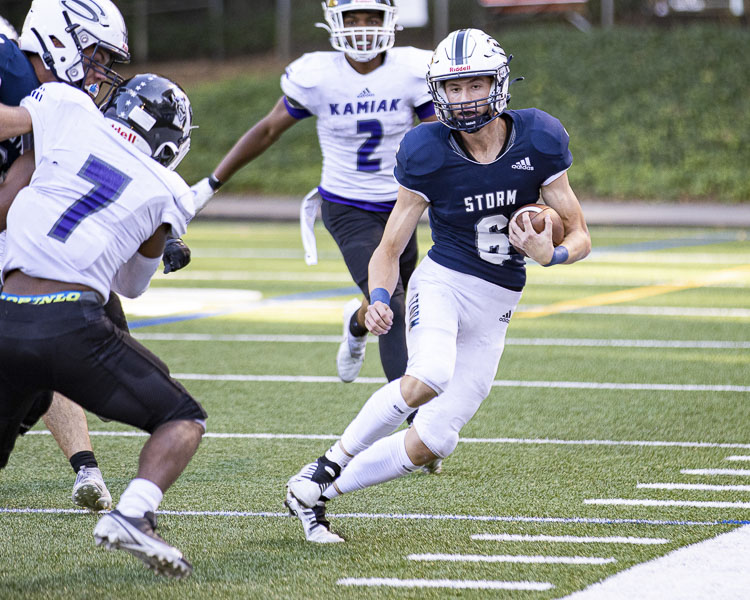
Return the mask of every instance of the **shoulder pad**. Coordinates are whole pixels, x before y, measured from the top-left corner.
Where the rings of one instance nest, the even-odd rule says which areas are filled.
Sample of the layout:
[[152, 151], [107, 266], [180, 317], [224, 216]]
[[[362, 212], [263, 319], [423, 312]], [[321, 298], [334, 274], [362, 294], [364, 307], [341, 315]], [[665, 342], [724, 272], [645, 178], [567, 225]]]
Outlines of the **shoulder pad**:
[[435, 122], [421, 123], [406, 133], [401, 142], [398, 152], [399, 161], [407, 174], [415, 176], [424, 176], [436, 172], [442, 167], [445, 160], [445, 142], [440, 135], [444, 127], [441, 123]]
[[330, 76], [333, 65], [332, 57], [336, 56], [337, 52], [330, 51], [326, 52], [315, 52], [305, 54], [287, 66], [283, 77], [287, 78], [292, 83], [297, 86], [304, 88], [311, 88], [321, 85], [321, 78], [326, 75]]
[[569, 135], [559, 120], [545, 112], [541, 110], [533, 108], [516, 112], [520, 113], [525, 113], [524, 120], [529, 131], [531, 143], [537, 151], [543, 154], [551, 156], [558, 156], [565, 153], [568, 147], [569, 139]]

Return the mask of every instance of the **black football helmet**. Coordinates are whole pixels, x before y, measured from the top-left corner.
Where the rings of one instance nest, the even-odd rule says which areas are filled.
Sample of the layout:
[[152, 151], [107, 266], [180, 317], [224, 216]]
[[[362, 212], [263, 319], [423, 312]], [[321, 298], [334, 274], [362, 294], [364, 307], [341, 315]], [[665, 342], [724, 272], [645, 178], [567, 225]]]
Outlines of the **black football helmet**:
[[192, 125], [192, 109], [188, 97], [179, 85], [162, 76], [148, 73], [137, 75], [127, 80], [117, 88], [109, 101], [102, 109], [105, 116], [113, 121], [112, 126], [127, 140], [164, 166], [174, 170], [189, 151]]

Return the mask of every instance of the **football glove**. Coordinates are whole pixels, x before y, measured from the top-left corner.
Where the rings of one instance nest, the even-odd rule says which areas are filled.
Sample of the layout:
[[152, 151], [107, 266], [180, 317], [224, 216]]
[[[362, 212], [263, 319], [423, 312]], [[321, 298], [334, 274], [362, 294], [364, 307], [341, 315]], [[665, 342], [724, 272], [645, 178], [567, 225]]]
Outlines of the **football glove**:
[[190, 249], [181, 238], [171, 237], [167, 239], [162, 259], [163, 259], [164, 267], [163, 273], [168, 273], [182, 269], [190, 263], [191, 259], [191, 253]]

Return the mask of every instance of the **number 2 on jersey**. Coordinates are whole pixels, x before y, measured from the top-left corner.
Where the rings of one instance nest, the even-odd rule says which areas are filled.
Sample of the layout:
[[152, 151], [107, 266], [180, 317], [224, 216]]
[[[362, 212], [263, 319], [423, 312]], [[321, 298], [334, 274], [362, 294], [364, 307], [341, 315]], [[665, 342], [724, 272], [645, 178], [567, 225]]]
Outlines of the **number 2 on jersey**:
[[125, 188], [131, 181], [130, 177], [94, 156], [90, 154], [86, 162], [77, 174], [80, 177], [94, 185], [90, 192], [77, 200], [65, 210], [47, 235], [62, 242], [66, 241], [76, 227], [87, 217], [104, 208], [119, 198]]
[[370, 137], [364, 141], [357, 151], [357, 171], [371, 172], [380, 170], [381, 160], [369, 158], [380, 144], [383, 137], [383, 128], [381, 122], [377, 120], [362, 120], [357, 122], [357, 133], [369, 133]]

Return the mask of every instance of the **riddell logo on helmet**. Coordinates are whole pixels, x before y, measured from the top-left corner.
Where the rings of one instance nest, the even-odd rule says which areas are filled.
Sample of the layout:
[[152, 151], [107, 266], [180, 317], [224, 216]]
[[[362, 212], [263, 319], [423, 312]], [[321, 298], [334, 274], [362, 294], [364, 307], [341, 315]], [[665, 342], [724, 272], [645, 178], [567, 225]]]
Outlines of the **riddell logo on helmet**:
[[125, 139], [132, 144], [136, 144], [135, 143], [137, 139], [136, 134], [130, 131], [123, 129], [120, 125], [115, 123], [111, 123], [112, 128], [121, 136]]
[[465, 66], [455, 67], [450, 67], [449, 70], [450, 73], [466, 71], [472, 70], [470, 65], [463, 65]]

